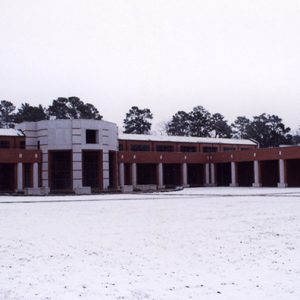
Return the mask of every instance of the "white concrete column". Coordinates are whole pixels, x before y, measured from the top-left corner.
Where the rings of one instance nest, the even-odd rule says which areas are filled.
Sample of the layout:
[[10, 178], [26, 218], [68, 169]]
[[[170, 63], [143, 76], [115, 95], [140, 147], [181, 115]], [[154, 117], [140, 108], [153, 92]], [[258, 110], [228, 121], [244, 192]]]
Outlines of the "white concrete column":
[[36, 189], [38, 188], [39, 179], [38, 164], [36, 161], [33, 165], [33, 188]]
[[212, 163], [210, 164], [211, 168], [211, 175], [210, 173], [211, 177], [211, 184], [212, 186], [216, 186], [217, 182], [216, 184], [216, 167], [214, 163]]
[[22, 192], [23, 190], [23, 163], [19, 162], [17, 165], [17, 192]]
[[187, 176], [188, 178], [187, 171], [187, 163], [183, 163], [182, 166], [182, 183], [183, 187], [187, 187], [188, 185], [188, 180]]
[[254, 163], [254, 182], [252, 186], [255, 187], [261, 187], [262, 185], [260, 179], [260, 165], [259, 161], [255, 160]]
[[158, 165], [158, 188], [160, 189], [164, 188], [163, 177], [163, 165], [164, 164], [160, 163]]
[[205, 186], [208, 186], [210, 183], [210, 178], [209, 174], [210, 176], [209, 167], [210, 167], [208, 162], [207, 164], [206, 162], [205, 167]]
[[281, 159], [279, 161], [279, 180], [278, 187], [283, 188], [287, 187], [286, 176], [286, 171], [285, 160]]
[[237, 163], [235, 162], [231, 162], [231, 182], [230, 186], [232, 187], [236, 187], [238, 186], [237, 177]]
[[137, 168], [136, 163], [132, 163], [131, 173], [132, 179], [132, 186], [135, 187], [137, 186]]
[[123, 188], [125, 184], [124, 171], [124, 164], [122, 161], [119, 165], [119, 183], [121, 188]]

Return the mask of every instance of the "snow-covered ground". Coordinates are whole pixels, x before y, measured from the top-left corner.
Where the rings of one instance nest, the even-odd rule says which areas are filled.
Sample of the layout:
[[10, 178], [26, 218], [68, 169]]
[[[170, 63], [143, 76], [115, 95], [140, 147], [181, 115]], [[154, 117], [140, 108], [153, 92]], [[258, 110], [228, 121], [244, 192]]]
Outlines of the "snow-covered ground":
[[234, 299], [238, 300], [269, 299], [300, 300], [300, 189], [204, 188], [196, 188], [177, 192], [148, 194], [38, 197], [0, 197], [0, 263], [0, 299], [153, 299], [183, 300], [188, 299]]

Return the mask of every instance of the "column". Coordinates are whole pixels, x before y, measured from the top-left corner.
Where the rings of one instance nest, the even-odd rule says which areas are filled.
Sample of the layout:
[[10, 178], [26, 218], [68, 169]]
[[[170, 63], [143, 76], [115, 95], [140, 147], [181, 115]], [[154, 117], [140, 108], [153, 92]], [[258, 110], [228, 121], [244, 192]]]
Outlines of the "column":
[[279, 161], [279, 181], [278, 186], [279, 188], [283, 188], [287, 187], [286, 176], [286, 167], [285, 160], [281, 159]]
[[33, 187], [34, 189], [38, 189], [39, 183], [39, 179], [38, 164], [36, 161], [33, 165]]
[[17, 192], [23, 192], [23, 165], [20, 161], [17, 165]]
[[213, 163], [211, 163], [211, 186], [216, 186], [216, 175], [215, 164]]
[[119, 182], [121, 190], [123, 188], [125, 184], [124, 175], [124, 164], [122, 161], [119, 165]]
[[187, 172], [187, 163], [183, 163], [182, 166], [182, 183], [183, 187], [188, 187], [188, 183]]
[[164, 164], [160, 163], [158, 165], [158, 189], [160, 189], [164, 188], [163, 179], [163, 165]]
[[232, 187], [236, 187], [238, 186], [237, 179], [237, 163], [235, 162], [231, 162], [231, 182], [230, 186]]
[[205, 186], [209, 186], [210, 182], [210, 179], [209, 174], [210, 176], [209, 167], [210, 167], [208, 162], [207, 164], [206, 162], [205, 167]]
[[259, 161], [255, 160], [254, 163], [254, 182], [252, 186], [255, 187], [260, 187], [262, 186], [261, 182], [260, 173], [260, 165]]
[[137, 170], [136, 163], [132, 163], [131, 173], [132, 179], [132, 186], [135, 187], [137, 186]]

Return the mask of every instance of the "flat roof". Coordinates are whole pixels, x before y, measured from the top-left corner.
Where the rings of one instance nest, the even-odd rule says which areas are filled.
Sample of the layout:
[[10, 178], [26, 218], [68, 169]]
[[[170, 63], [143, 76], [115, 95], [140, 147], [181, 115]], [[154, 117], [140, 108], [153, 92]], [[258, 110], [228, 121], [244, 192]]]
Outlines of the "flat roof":
[[20, 130], [11, 128], [5, 129], [7, 128], [0, 128], [0, 136], [25, 136], [23, 132]]
[[254, 141], [245, 139], [222, 138], [197, 137], [177, 136], [151, 135], [129, 134], [119, 134], [118, 140], [142, 141], [147, 141], [170, 142], [190, 143], [213, 144], [222, 144], [243, 145], [258, 145]]

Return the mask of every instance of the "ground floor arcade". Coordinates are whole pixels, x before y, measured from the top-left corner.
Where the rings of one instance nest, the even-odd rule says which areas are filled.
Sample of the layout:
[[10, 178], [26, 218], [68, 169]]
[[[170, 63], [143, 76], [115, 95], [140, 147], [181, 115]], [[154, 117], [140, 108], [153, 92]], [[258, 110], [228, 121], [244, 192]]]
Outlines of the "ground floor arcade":
[[239, 162], [213, 163], [214, 162], [200, 164], [192, 163], [121, 163], [119, 165], [119, 180], [120, 188], [126, 191], [137, 190], [160, 189], [179, 186], [185, 187], [190, 186], [216, 186], [273, 187], [300, 187], [300, 159], [288, 159], [286, 160], [280, 159], [278, 160], [249, 161]]

